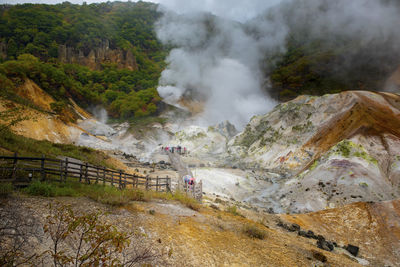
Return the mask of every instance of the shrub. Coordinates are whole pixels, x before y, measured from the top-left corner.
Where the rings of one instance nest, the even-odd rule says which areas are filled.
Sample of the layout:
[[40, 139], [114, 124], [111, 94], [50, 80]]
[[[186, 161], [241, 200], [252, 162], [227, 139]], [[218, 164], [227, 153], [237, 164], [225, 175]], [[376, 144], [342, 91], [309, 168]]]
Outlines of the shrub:
[[35, 181], [34, 181], [24, 190], [27, 194], [37, 196], [52, 197], [56, 195], [56, 188], [50, 184], [45, 182]]
[[108, 204], [114, 206], [122, 206], [128, 204], [130, 200], [128, 196], [122, 191], [117, 188], [109, 186], [95, 185], [87, 185], [82, 188], [82, 194], [96, 201], [104, 204]]
[[237, 207], [238, 206], [229, 206], [226, 211], [229, 213], [234, 214], [232, 215], [244, 217], [243, 215], [238, 212]]
[[64, 185], [65, 184], [61, 184], [55, 187], [55, 196], [66, 196], [73, 197], [78, 196], [78, 192], [68, 184]]
[[13, 187], [11, 183], [0, 183], [0, 198], [5, 198], [9, 196], [12, 192], [13, 191]]
[[266, 238], [266, 232], [253, 225], [245, 225], [243, 228], [243, 233], [244, 233], [248, 236], [252, 238], [256, 238], [261, 240]]
[[176, 193], [172, 195], [174, 200], [176, 200], [183, 204], [187, 207], [193, 210], [198, 211], [199, 211], [201, 206], [199, 202], [193, 198], [190, 197], [185, 194], [182, 193], [178, 191]]
[[[104, 220], [106, 214], [101, 212], [92, 212], [90, 213], [74, 211], [71, 206], [64, 205], [57, 202], [55, 206], [49, 205], [50, 214], [46, 217], [46, 221], [43, 227], [44, 232], [48, 234], [53, 244], [49, 250], [54, 266], [147, 266], [146, 264], [151, 262], [156, 263], [162, 258], [163, 254], [157, 253], [152, 245], [144, 245], [144, 243], [139, 235], [122, 231], [113, 225]], [[45, 257], [50, 254], [43, 253]]]
[[143, 191], [136, 189], [126, 189], [124, 193], [130, 199], [128, 200], [135, 201], [146, 201], [150, 200], [148, 198]]

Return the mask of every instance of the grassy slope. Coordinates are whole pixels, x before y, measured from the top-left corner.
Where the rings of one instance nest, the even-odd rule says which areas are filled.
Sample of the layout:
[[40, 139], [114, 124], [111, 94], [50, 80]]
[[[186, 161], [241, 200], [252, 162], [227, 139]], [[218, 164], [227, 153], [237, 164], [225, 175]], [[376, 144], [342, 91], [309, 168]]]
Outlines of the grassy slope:
[[18, 135], [14, 133], [7, 128], [4, 128], [0, 133], [1, 134], [0, 143], [0, 148], [2, 148], [4, 153], [9, 155], [15, 152], [21, 155], [28, 156], [39, 156], [46, 155], [46, 157], [56, 158], [57, 156], [72, 157], [96, 165], [114, 167], [106, 161], [110, 158], [102, 152], [90, 148], [64, 144], [57, 144], [47, 141], [40, 141]]

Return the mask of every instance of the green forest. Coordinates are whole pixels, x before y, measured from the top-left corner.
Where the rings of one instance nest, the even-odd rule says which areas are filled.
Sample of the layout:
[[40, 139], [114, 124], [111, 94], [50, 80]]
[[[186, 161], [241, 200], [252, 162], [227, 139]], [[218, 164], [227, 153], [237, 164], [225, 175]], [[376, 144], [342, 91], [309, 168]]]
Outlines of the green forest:
[[327, 34], [315, 37], [310, 34], [310, 30], [305, 27], [300, 29], [292, 28], [286, 41], [285, 51], [271, 57], [275, 61], [271, 63], [271, 58], [265, 60], [270, 64], [266, 74], [270, 79], [272, 86], [270, 94], [281, 101], [286, 101], [301, 95], [319, 95], [335, 93], [350, 90], [361, 90], [378, 91], [383, 89], [386, 80], [398, 67], [399, 50], [391, 49], [387, 42], [377, 40], [367, 46], [355, 36], [335, 36]]
[[[153, 25], [160, 15], [155, 4], [142, 2], [133, 3], [129, 2], [112, 2], [86, 5], [75, 5], [68, 2], [55, 5], [27, 4], [14, 6], [6, 5], [0, 6], [0, 19], [1, 45], [6, 48], [0, 66], [0, 90], [2, 95], [9, 98], [14, 97], [13, 88], [23, 83], [25, 78], [31, 79], [58, 101], [54, 106], [54, 112], [61, 111], [71, 98], [84, 107], [91, 105], [101, 104], [107, 108], [112, 117], [117, 118], [143, 117], [156, 113], [160, 100], [156, 88], [161, 71], [165, 67], [164, 59], [168, 52], [156, 38]], [[110, 49], [118, 49], [131, 52], [137, 62], [137, 69], [131, 70], [124, 68], [120, 68], [112, 62], [103, 63], [100, 69], [94, 69], [78, 64], [66, 64], [59, 60], [59, 46], [63, 45], [83, 52], [85, 56], [94, 48], [99, 47], [106, 39], [109, 43]]]

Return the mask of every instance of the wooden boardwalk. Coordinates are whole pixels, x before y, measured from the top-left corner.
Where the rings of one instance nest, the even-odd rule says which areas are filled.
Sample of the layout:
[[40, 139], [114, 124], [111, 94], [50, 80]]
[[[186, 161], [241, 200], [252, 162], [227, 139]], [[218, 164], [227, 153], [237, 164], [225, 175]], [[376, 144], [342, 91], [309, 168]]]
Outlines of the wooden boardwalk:
[[0, 182], [10, 182], [16, 185], [27, 185], [33, 180], [37, 179], [43, 181], [51, 181], [66, 182], [68, 178], [84, 183], [89, 184], [93, 183], [107, 185], [116, 186], [120, 188], [142, 188], [147, 190], [164, 191], [171, 192], [171, 178], [167, 177], [163, 178], [158, 177], [154, 178], [147, 176], [142, 176], [134, 174], [129, 174], [121, 170], [115, 170], [100, 166], [96, 166], [81, 162], [73, 161], [67, 158], [63, 160], [47, 158], [45, 156], [39, 157], [21, 157], [16, 154], [13, 156], [0, 156]]

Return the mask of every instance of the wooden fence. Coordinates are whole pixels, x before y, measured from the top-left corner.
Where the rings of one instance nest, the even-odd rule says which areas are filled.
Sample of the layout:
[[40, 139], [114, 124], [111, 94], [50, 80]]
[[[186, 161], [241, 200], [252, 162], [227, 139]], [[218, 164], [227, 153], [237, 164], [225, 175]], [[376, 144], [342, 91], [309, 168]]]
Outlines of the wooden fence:
[[183, 187], [183, 191], [187, 194], [189, 194], [195, 199], [201, 202], [202, 200], [203, 195], [202, 186], [202, 181], [198, 182], [196, 182], [191, 185], [185, 182], [182, 182]]
[[53, 181], [66, 182], [68, 177], [87, 184], [91, 183], [115, 186], [121, 188], [143, 188], [147, 190], [164, 191], [171, 191], [171, 179], [167, 176], [166, 178], [143, 176], [129, 174], [121, 170], [114, 170], [104, 167], [91, 165], [87, 163], [76, 162], [68, 159], [63, 160], [46, 158], [45, 155], [39, 158], [35, 157], [20, 157], [16, 154], [13, 156], [0, 156], [0, 182], [11, 182], [15, 184], [29, 184], [34, 178], [43, 181], [49, 180]]

